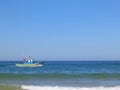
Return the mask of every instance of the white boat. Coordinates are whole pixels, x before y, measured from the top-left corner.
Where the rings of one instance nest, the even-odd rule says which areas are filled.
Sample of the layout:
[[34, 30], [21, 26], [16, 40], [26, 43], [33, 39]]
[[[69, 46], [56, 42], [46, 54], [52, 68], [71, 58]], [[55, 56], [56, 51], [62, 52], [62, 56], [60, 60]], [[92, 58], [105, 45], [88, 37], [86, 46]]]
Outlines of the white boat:
[[36, 63], [29, 63], [31, 64], [23, 63], [24, 64], [19, 63], [15, 65], [18, 67], [42, 67], [43, 65], [44, 64]]
[[24, 62], [25, 63], [20, 63], [14, 64], [18, 67], [42, 67], [43, 66], [43, 62], [38, 62], [40, 63], [33, 62], [33, 60], [30, 56], [29, 59], [25, 58], [23, 58]]

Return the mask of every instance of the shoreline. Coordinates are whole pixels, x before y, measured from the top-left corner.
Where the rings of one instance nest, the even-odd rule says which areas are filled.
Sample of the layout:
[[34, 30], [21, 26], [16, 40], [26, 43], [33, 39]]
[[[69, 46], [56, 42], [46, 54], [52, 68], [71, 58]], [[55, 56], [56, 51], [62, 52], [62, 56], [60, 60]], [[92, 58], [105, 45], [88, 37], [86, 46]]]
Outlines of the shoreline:
[[21, 88], [23, 87], [20, 85], [0, 85], [0, 90], [21, 90], [25, 90]]
[[66, 87], [58, 86], [41, 86], [27, 85], [0, 85], [0, 90], [120, 90], [120, 84], [119, 86], [115, 86], [111, 87], [113, 86], [107, 87], [100, 86], [94, 87], [72, 87], [68, 86], [70, 87], [64, 86]]

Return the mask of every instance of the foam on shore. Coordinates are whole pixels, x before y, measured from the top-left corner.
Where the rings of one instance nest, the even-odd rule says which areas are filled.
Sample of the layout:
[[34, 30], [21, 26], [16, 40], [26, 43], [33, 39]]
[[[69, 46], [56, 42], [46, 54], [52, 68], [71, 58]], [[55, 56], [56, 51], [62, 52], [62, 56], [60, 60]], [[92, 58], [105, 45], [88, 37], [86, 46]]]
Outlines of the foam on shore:
[[120, 90], [120, 86], [110, 87], [67, 87], [53, 86], [30, 86], [22, 85], [22, 89], [33, 90]]

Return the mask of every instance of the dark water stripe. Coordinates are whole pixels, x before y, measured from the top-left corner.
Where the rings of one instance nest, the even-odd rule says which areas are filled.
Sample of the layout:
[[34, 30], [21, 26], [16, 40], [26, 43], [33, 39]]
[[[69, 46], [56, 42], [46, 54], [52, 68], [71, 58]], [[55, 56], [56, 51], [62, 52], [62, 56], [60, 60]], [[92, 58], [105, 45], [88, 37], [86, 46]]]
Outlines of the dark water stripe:
[[98, 73], [94, 73], [92, 74], [0, 74], [0, 80], [5, 79], [10, 79], [8, 80], [12, 79], [10, 80], [23, 79], [56, 79], [54, 78], [58, 79], [60, 78], [67, 79], [76, 79], [74, 78], [82, 79], [86, 78], [87, 80], [87, 78], [92, 79], [120, 79], [120, 73], [112, 74]]

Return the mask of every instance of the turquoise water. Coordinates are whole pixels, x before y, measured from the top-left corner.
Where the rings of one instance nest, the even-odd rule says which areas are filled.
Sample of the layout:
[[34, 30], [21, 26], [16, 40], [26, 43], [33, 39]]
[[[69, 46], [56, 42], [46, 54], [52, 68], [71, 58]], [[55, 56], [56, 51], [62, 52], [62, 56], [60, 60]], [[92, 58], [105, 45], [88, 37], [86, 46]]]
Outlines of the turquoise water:
[[50, 86], [65, 86], [84, 87], [103, 86], [116, 86], [120, 85], [120, 61], [48, 61], [44, 62], [44, 66], [42, 67], [16, 67], [15, 64], [19, 62], [16, 61], [0, 61], [0, 83], [1, 85], [6, 84], [15, 85], [13, 84], [20, 85], [31, 85]]

